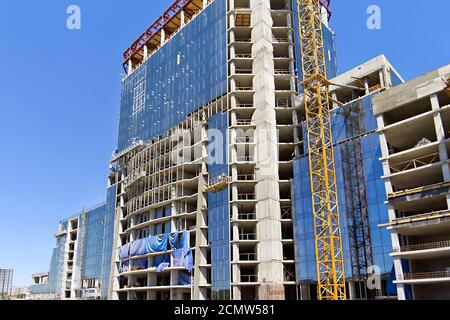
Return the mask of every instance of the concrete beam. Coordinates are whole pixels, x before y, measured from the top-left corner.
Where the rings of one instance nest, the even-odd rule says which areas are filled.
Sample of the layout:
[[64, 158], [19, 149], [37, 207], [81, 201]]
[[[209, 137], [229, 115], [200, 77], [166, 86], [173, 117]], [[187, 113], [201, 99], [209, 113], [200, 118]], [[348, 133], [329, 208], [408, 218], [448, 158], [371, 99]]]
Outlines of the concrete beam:
[[447, 87], [442, 79], [450, 76], [450, 64], [403, 84], [390, 89], [377, 95], [373, 99], [374, 111], [375, 115], [385, 113], [396, 109], [404, 105], [409, 103], [434, 94], [443, 90]]

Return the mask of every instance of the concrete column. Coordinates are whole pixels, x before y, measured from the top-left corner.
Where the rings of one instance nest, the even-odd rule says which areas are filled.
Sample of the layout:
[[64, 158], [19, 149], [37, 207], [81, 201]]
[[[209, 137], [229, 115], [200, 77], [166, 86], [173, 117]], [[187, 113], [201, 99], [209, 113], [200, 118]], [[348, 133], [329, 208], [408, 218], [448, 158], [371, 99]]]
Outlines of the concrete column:
[[235, 27], [235, 14], [233, 13], [234, 14], [230, 14], [229, 17], [229, 24], [228, 28], [230, 28], [230, 29]]
[[366, 95], [369, 95], [370, 93], [369, 80], [368, 78], [364, 78], [364, 83], [365, 91]]
[[253, 82], [255, 92], [254, 101], [256, 110], [254, 116], [256, 127], [256, 178], [258, 182], [256, 188], [256, 197], [258, 201], [256, 207], [256, 212], [258, 220], [257, 228], [258, 244], [258, 257], [260, 262], [258, 273], [258, 281], [261, 282], [258, 294], [260, 300], [281, 300], [285, 298], [283, 281], [282, 242], [280, 216], [278, 158], [278, 149], [275, 104], [275, 89], [272, 35], [272, 27], [273, 23], [271, 15], [270, 0], [251, 0], [253, 29], [252, 36], [254, 43], [252, 50], [254, 58], [253, 67], [255, 76]]
[[131, 74], [133, 70], [133, 65], [131, 59], [128, 61], [128, 75], [132, 75]]
[[228, 7], [229, 10], [234, 9], [235, 5], [235, 1], [233, 0], [228, 0], [229, 8]]
[[161, 47], [165, 42], [166, 38], [166, 34], [164, 29], [162, 29], [161, 32]]
[[430, 98], [433, 112], [435, 110], [434, 117], [434, 121], [437, 139], [439, 143], [439, 149], [440, 161], [444, 162], [442, 166], [443, 176], [445, 182], [450, 181], [450, 172], [448, 164], [446, 162], [449, 158], [445, 141], [445, 129], [443, 124], [441, 115], [440, 110], [440, 105], [439, 100], [437, 94], [433, 94]]
[[386, 88], [386, 86], [385, 71], [386, 70], [383, 69], [379, 70], [379, 75], [381, 88]]
[[349, 293], [348, 291], [349, 299], [350, 300], [354, 300], [356, 299], [355, 294], [355, 282], [353, 281], [349, 281], [348, 283]]
[[181, 26], [182, 28], [185, 24], [185, 14], [184, 10], [181, 10], [180, 14]]
[[148, 49], [147, 45], [144, 45], [144, 59], [145, 61], [148, 57]]
[[450, 209], [450, 194], [447, 194], [446, 197], [447, 204], [449, 211]]
[[445, 132], [440, 112], [440, 107], [437, 95], [435, 94], [430, 97], [432, 106], [432, 110], [434, 111], [434, 121], [437, 139], [438, 142], [442, 143], [445, 139]]
[[230, 47], [229, 59], [235, 59], [236, 57], [236, 52], [235, 45], [233, 44], [231, 44]]

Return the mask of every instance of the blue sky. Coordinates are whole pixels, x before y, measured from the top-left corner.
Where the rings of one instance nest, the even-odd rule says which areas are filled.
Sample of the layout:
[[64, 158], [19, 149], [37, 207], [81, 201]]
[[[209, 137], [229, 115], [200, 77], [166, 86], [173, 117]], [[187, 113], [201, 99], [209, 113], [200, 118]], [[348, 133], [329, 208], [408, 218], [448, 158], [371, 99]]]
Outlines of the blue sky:
[[[0, 76], [0, 165], [2, 177], [0, 187], [0, 267], [15, 268], [15, 285], [29, 285], [32, 272], [46, 271], [49, 266], [51, 250], [55, 243], [53, 236], [59, 220], [105, 200], [106, 175], [108, 171], [108, 160], [116, 146], [118, 125], [122, 52], [173, 0], [131, 0], [127, 1], [91, 0], [16, 0], [0, 2], [0, 58], [2, 65]], [[383, 53], [407, 80], [450, 62], [450, 43], [446, 34], [450, 2], [446, 0], [435, 0], [432, 6], [427, 2], [399, 0], [395, 1], [334, 0], [332, 8], [334, 12], [332, 25], [337, 34], [338, 65], [341, 72]], [[80, 5], [82, 15], [82, 30], [72, 32], [66, 28], [66, 8], [72, 4]], [[367, 7], [372, 4], [380, 5], [382, 15], [382, 29], [373, 31], [366, 29]]]

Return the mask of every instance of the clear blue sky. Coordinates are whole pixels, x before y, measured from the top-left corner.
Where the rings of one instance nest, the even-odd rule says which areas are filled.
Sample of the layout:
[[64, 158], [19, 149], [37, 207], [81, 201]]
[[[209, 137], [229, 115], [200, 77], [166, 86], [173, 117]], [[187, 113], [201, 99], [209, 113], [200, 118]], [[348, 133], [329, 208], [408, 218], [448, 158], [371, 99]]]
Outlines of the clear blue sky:
[[[117, 135], [122, 55], [123, 51], [173, 0], [94, 0], [16, 0], [0, 2], [0, 59], [2, 66], [0, 73], [0, 164], [1, 172], [0, 195], [0, 266], [15, 268], [15, 285], [29, 285], [32, 272], [48, 271], [51, 251], [55, 243], [53, 236], [59, 220], [105, 200], [106, 175], [108, 171], [108, 160], [116, 145]], [[338, 62], [340, 73], [383, 52], [407, 80], [450, 62], [450, 43], [448, 39], [448, 15], [450, 4], [449, 0], [438, 0], [433, 2], [376, 0], [382, 11], [382, 30], [371, 31], [366, 28], [366, 8], [374, 2], [362, 0], [334, 0], [332, 25], [337, 33]], [[71, 4], [80, 5], [82, 12], [82, 31], [69, 31], [66, 27], [66, 8]]]

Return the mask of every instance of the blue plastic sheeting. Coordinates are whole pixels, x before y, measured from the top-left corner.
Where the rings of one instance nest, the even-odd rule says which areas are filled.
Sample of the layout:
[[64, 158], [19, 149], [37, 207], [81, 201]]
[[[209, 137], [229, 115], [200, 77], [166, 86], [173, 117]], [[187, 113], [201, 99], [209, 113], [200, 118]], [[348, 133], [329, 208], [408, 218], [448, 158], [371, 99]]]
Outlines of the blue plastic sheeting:
[[153, 267], [157, 267], [162, 264], [165, 263], [169, 263], [169, 267], [170, 265], [170, 255], [168, 254], [164, 254], [166, 255], [155, 256], [153, 259]]
[[183, 272], [179, 272], [178, 285], [191, 285], [191, 275], [189, 273]]
[[142, 258], [144, 259], [141, 259], [133, 261], [133, 267], [142, 267], [143, 269], [147, 269], [148, 267], [148, 259], [146, 258]]
[[169, 237], [169, 244], [171, 248], [177, 248], [179, 235], [177, 234], [179, 233], [176, 232], [172, 233], [168, 235]]
[[129, 253], [131, 257], [138, 255], [139, 250], [141, 247], [143, 240], [144, 239], [140, 239], [130, 243], [130, 251]]
[[184, 253], [183, 249], [175, 249], [173, 253], [173, 266], [176, 267], [180, 267], [184, 266]]
[[189, 233], [185, 230], [184, 229], [182, 236], [181, 241], [180, 239], [180, 244], [179, 248], [184, 250], [184, 252], [186, 252], [190, 249], [189, 238]]
[[157, 272], [159, 273], [165, 270], [165, 269], [170, 267], [170, 263], [161, 263], [161, 264], [157, 266], [156, 271]]
[[193, 256], [192, 249], [189, 249], [189, 252], [185, 255], [184, 260], [184, 266], [187, 271], [192, 272], [193, 268]]
[[122, 261], [121, 266], [119, 271], [122, 272], [127, 272], [129, 269], [129, 262], [128, 260], [123, 262]]
[[168, 242], [168, 235], [161, 235], [159, 236], [154, 236], [142, 239], [132, 242], [132, 247], [137, 247], [136, 251], [129, 255], [134, 256], [144, 255], [149, 253], [153, 253], [162, 252], [167, 250]]
[[119, 256], [120, 260], [125, 260], [129, 258], [130, 248], [130, 243], [127, 243], [127, 244], [119, 248]]
[[172, 255], [173, 257], [173, 267], [183, 267], [187, 270], [191, 272], [193, 269], [193, 253], [191, 249], [185, 251], [182, 249], [175, 249]]

